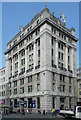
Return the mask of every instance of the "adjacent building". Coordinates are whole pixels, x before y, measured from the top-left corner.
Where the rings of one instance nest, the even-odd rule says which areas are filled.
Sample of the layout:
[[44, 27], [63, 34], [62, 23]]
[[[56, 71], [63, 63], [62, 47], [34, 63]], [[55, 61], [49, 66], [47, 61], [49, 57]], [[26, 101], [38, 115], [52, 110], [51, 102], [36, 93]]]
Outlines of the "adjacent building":
[[78, 100], [76, 101], [81, 102], [81, 67], [77, 69], [77, 88], [78, 88], [77, 93], [78, 97], [77, 95]]
[[5, 94], [6, 86], [5, 73], [5, 67], [1, 69], [0, 70], [0, 107], [5, 105]]
[[77, 48], [76, 44], [78, 40], [75, 36], [75, 29], [73, 28], [70, 29], [66, 28], [65, 23], [55, 17], [54, 14], [51, 14], [48, 8], [45, 8], [31, 20], [32, 21], [23, 28], [24, 27], [22, 27], [18, 34], [11, 40], [9, 41], [7, 45], [7, 49], [5, 53], [6, 57], [6, 77], [7, 85], [6, 83], [7, 88], [6, 93], [6, 103], [7, 105], [12, 107], [14, 111], [20, 110], [20, 112], [24, 106], [25, 111], [28, 108], [32, 109], [33, 113], [39, 110], [41, 111], [46, 110], [48, 111], [55, 107], [57, 109], [73, 109], [76, 104], [77, 98], [77, 86], [76, 61], [77, 63], [76, 58]]

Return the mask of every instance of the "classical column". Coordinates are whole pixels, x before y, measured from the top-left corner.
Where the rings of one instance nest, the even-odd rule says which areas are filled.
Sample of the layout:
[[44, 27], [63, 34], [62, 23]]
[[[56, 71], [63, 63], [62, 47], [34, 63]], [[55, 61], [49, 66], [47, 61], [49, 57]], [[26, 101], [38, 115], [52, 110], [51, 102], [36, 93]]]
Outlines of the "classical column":
[[55, 45], [55, 65], [59, 66], [58, 65], [58, 42], [56, 38]]
[[20, 53], [18, 53], [18, 75], [21, 71], [21, 60]]
[[65, 49], [65, 53], [64, 57], [65, 55], [64, 60], [64, 66], [67, 70], [68, 68], [68, 46], [66, 44]]
[[14, 57], [12, 57], [12, 76], [14, 76], [14, 72], [15, 66], [14, 61]]
[[6, 75], [6, 79], [7, 81], [10, 76], [9, 75], [10, 70], [9, 72], [10, 68], [9, 70], [9, 60], [7, 56], [6, 59], [6, 73], [5, 71]]
[[36, 49], [36, 41], [34, 44], [34, 66], [38, 65], [37, 64], [37, 60]]
[[70, 68], [73, 72], [73, 60], [74, 62], [73, 58], [73, 53], [74, 55], [73, 51], [74, 52], [73, 48], [71, 48], [70, 57]]
[[28, 67], [28, 62], [27, 58], [28, 60], [27, 51], [27, 47], [25, 50], [25, 73]]

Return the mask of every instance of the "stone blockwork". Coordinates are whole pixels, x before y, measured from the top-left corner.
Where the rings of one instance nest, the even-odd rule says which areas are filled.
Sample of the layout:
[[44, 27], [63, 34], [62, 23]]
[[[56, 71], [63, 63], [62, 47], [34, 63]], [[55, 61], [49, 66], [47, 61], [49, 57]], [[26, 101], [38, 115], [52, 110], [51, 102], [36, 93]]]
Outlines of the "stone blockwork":
[[48, 8], [44, 8], [46, 9], [42, 10], [40, 14], [39, 14], [27, 25], [7, 44], [7, 51], [5, 52], [6, 58], [6, 72], [7, 86], [8, 84], [6, 98], [9, 106], [13, 108], [14, 112], [20, 109], [21, 112], [24, 107], [25, 111], [29, 108], [32, 109], [33, 112], [45, 110], [49, 112], [54, 107], [57, 109], [64, 109], [69, 108], [67, 109], [72, 109], [74, 108], [77, 97], [76, 92], [76, 62], [76, 45], [77, 39], [74, 35], [72, 31], [70, 32], [61, 21], [59, 21], [56, 17], [51, 14]]

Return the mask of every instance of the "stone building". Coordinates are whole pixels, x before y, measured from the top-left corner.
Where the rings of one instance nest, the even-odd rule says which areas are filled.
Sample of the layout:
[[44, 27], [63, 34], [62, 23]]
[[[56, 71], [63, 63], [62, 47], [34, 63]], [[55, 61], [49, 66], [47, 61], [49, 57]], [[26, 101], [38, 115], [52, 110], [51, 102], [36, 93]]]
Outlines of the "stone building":
[[18, 109], [22, 110], [23, 106], [26, 111], [28, 107], [29, 108], [34, 112], [38, 110], [42, 111], [45, 110], [49, 111], [50, 110], [55, 107], [57, 109], [64, 109], [66, 108], [73, 109], [76, 104], [77, 96], [77, 85], [76, 64], [76, 58], [77, 48], [76, 44], [78, 40], [75, 36], [75, 29], [73, 28], [70, 29], [66, 28], [65, 23], [55, 17], [54, 14], [51, 14], [48, 8], [45, 8], [31, 20], [32, 21], [23, 28], [24, 27], [22, 27], [18, 34], [11, 40], [9, 41], [7, 45], [7, 49], [5, 53], [6, 57], [6, 75], [7, 85], [6, 96], [7, 96], [6, 100], [6, 104], [7, 104], [12, 107], [14, 111], [17, 111]]
[[81, 67], [77, 69], [77, 90], [78, 88], [77, 92], [77, 96], [78, 100], [76, 101], [81, 102]]
[[6, 67], [0, 69], [0, 107], [5, 105], [5, 95], [6, 85], [5, 72], [5, 68]]

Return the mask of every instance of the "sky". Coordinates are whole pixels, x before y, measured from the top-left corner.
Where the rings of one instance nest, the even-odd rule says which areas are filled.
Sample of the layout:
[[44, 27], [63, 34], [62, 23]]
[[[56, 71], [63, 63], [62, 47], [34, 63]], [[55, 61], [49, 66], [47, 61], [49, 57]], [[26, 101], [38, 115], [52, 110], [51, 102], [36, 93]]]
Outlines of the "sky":
[[[36, 11], [36, 14], [41, 12], [45, 7], [45, 2], [2, 2], [2, 65], [0, 67], [4, 67], [5, 65], [5, 57], [4, 53], [6, 50], [7, 43], [19, 32], [19, 25], [24, 27], [24, 26], [28, 24], [34, 16], [34, 12]], [[51, 13], [54, 12], [56, 17], [59, 18], [60, 12], [61, 9], [62, 15], [64, 13], [66, 17], [66, 27], [69, 28], [74, 27], [76, 31], [75, 34], [75, 35], [79, 40], [79, 3], [77, 2], [47, 2], [47, 7], [50, 11]], [[79, 64], [79, 41], [77, 44], [77, 67]], [[1, 43], [0, 45], [1, 47]]]

